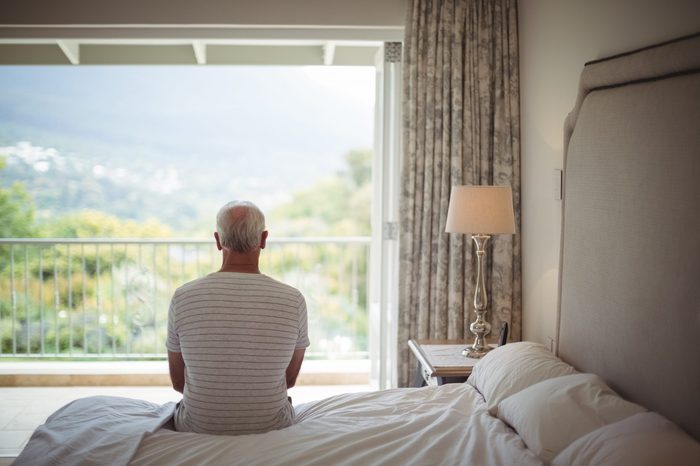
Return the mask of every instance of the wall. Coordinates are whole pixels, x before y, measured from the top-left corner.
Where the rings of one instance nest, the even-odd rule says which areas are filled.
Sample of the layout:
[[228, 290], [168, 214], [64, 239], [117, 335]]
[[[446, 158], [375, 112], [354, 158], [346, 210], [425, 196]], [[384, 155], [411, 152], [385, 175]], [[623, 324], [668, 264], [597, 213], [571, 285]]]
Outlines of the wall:
[[563, 121], [575, 102], [579, 76], [585, 62], [700, 31], [700, 2], [696, 0], [519, 0], [520, 65], [521, 93], [523, 288], [523, 338], [548, 344], [556, 336], [558, 272], [561, 219], [561, 202], [553, 199], [553, 170], [563, 168]]

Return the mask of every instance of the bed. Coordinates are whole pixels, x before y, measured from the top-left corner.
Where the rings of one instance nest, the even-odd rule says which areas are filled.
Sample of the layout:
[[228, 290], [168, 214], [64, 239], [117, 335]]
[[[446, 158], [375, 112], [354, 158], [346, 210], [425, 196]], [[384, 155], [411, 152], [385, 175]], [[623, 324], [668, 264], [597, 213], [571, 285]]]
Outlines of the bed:
[[250, 465], [354, 465], [387, 464], [555, 465], [700, 464], [700, 353], [697, 342], [700, 331], [700, 216], [700, 34], [610, 58], [586, 64], [581, 78], [579, 98], [565, 125], [565, 167], [557, 356], [535, 342], [510, 343], [492, 351], [477, 364], [466, 383], [341, 395], [297, 406], [297, 420], [292, 427], [263, 434], [230, 437], [174, 432], [168, 424], [174, 406], [116, 397], [81, 398], [56, 412], [36, 430], [15, 464]]

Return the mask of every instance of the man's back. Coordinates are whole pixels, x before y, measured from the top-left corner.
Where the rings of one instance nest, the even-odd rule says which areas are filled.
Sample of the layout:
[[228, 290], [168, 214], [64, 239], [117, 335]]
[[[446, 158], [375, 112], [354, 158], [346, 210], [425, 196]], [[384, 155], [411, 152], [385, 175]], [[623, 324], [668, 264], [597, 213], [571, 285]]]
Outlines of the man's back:
[[295, 349], [308, 346], [305, 300], [298, 290], [261, 274], [252, 273], [216, 272], [182, 286], [174, 294], [170, 309], [167, 346], [169, 351], [182, 353], [186, 368], [183, 400], [176, 413], [175, 425], [177, 430], [232, 435], [263, 432], [292, 425], [295, 412], [287, 399], [287, 388], [285, 372]]

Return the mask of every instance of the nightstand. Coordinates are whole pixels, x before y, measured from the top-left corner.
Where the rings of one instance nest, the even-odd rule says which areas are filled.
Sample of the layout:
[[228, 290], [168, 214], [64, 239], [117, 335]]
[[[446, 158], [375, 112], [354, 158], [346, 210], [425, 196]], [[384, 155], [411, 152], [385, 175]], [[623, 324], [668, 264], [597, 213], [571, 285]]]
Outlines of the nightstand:
[[[412, 352], [419, 361], [419, 372], [414, 382], [414, 386], [418, 387], [426, 385], [441, 385], [447, 383], [462, 383], [470, 376], [473, 367], [480, 359], [466, 357], [461, 354], [463, 349], [470, 344], [462, 340], [409, 340], [408, 345]], [[496, 347], [495, 343], [490, 345]]]

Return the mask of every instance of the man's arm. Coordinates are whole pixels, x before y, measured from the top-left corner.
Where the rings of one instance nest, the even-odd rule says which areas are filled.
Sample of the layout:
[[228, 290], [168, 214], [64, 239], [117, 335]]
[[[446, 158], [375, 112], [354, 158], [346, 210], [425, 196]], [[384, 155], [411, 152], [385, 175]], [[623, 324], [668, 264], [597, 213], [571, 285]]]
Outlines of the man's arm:
[[287, 388], [291, 388], [294, 387], [298, 375], [302, 364], [305, 352], [305, 348], [297, 348], [294, 352], [290, 362], [286, 370], [286, 378]]
[[185, 378], [185, 363], [181, 353], [177, 352], [168, 351], [169, 372], [173, 388], [178, 392], [182, 393], [184, 392]]

